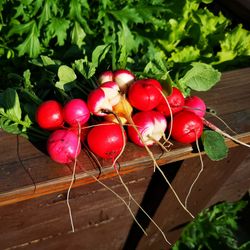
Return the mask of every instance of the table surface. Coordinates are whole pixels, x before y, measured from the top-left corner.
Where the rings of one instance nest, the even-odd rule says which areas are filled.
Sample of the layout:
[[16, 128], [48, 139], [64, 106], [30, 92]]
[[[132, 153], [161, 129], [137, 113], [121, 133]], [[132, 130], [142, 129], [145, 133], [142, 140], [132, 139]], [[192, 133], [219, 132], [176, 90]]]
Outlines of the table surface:
[[[0, 206], [1, 206], [49, 194], [68, 189], [72, 176], [72, 165], [61, 165], [54, 162], [43, 152], [33, 145], [26, 139], [18, 136], [7, 134], [1, 131], [0, 136]], [[207, 92], [202, 92], [196, 93], [205, 100], [208, 107], [216, 111], [217, 115], [221, 117], [237, 134], [237, 138], [248, 144], [250, 141], [250, 68], [241, 69], [223, 73], [221, 81], [213, 88]], [[152, 161], [145, 149], [137, 146], [129, 142], [126, 146], [124, 154], [119, 158], [120, 168], [120, 174], [123, 175], [152, 167]], [[198, 156], [198, 154], [193, 152], [192, 146], [178, 143], [174, 144], [169, 152], [163, 152], [159, 146], [153, 146], [151, 149], [159, 165], [164, 165], [173, 162]], [[100, 173], [97, 163], [86, 151], [82, 151], [78, 159], [74, 187], [89, 184], [96, 181], [89, 174], [98, 176]], [[100, 178], [111, 178], [117, 174], [112, 167], [112, 161], [100, 160], [102, 168]], [[227, 130], [224, 124], [214, 117], [208, 115], [207, 119], [212, 121], [221, 128]], [[237, 147], [236, 143], [226, 140], [229, 147]]]

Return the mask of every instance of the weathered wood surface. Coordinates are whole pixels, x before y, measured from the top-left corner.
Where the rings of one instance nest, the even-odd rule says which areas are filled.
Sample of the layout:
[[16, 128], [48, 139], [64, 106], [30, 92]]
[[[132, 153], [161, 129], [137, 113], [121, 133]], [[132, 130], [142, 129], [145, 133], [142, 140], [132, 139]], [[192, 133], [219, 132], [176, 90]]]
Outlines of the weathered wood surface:
[[[24, 139], [16, 137], [0, 132], [0, 216], [1, 220], [0, 229], [0, 249], [143, 249], [168, 249], [162, 242], [162, 237], [152, 224], [139, 213], [137, 215], [141, 223], [147, 227], [148, 237], [144, 237], [136, 227], [124, 204], [111, 193], [103, 188], [83, 171], [87, 170], [96, 176], [100, 173], [95, 164], [86, 153], [82, 153], [77, 170], [76, 180], [70, 198], [76, 230], [75, 234], [71, 232], [69, 218], [65, 199], [71, 176], [71, 166], [59, 165], [53, 162], [43, 153]], [[143, 148], [129, 144], [124, 155], [120, 160], [122, 177], [134, 196], [164, 230], [171, 242], [175, 242], [184, 223], [191, 219], [178, 203], [158, 172], [153, 173], [152, 162]], [[230, 153], [228, 158], [219, 162], [212, 162], [204, 156], [204, 171], [194, 188], [188, 203], [191, 211], [196, 214], [203, 208], [223, 200], [236, 200], [240, 197], [250, 188], [249, 173], [249, 150], [232, 142], [227, 141], [230, 147]], [[238, 134], [239, 138], [249, 144], [250, 139], [250, 68], [224, 73], [220, 83], [213, 89], [206, 93], [199, 93], [206, 101], [209, 107], [215, 110]], [[192, 152], [192, 146], [177, 144], [170, 152], [164, 153], [157, 147], [152, 148], [162, 168], [183, 200], [200, 167], [200, 162], [197, 154]], [[111, 168], [111, 162], [102, 161], [104, 168], [101, 175], [103, 181], [123, 197], [129, 198], [115, 173]], [[221, 122], [212, 117], [207, 117], [219, 126], [225, 128]], [[137, 213], [137, 208], [132, 204], [133, 211]]]

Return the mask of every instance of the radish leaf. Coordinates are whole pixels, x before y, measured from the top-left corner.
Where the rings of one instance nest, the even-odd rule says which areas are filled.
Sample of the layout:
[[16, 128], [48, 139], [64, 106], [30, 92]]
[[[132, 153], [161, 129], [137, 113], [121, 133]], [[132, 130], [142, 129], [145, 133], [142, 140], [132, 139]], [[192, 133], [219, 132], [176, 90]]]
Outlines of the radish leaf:
[[223, 136], [216, 132], [208, 130], [205, 130], [202, 135], [202, 140], [205, 152], [210, 159], [214, 161], [218, 161], [223, 159], [227, 157], [228, 151], [228, 149], [225, 143]]
[[196, 63], [192, 63], [192, 67], [184, 76], [184, 77], [179, 80], [179, 82], [183, 87], [183, 85], [197, 91], [206, 91], [213, 87], [220, 79], [221, 75], [221, 73], [210, 65], [204, 63], [200, 63], [194, 62]]
[[55, 86], [60, 89], [67, 91], [71, 89], [74, 85], [74, 81], [75, 81], [77, 77], [73, 69], [65, 65], [63, 65], [59, 67], [58, 72], [59, 81], [57, 81]]

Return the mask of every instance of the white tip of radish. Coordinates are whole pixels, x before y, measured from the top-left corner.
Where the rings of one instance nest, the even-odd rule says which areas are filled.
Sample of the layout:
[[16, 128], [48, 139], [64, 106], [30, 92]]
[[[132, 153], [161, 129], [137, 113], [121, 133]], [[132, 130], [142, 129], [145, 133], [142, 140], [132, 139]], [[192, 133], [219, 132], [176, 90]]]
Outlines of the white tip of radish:
[[165, 117], [160, 113], [156, 111], [141, 111], [143, 112], [139, 112], [133, 116], [133, 120], [136, 126], [142, 137], [143, 141], [142, 142], [140, 137], [133, 127], [134, 126], [129, 126], [128, 129], [128, 133], [131, 140], [138, 145], [143, 146], [146, 144], [148, 146], [155, 144], [155, 142], [160, 140], [164, 134], [165, 131], [167, 127], [167, 123]]
[[104, 72], [99, 76], [98, 81], [101, 85], [102, 84], [106, 82], [113, 81], [113, 72], [111, 71], [106, 71]]
[[120, 89], [117, 83], [112, 81], [110, 81], [101, 85], [100, 88], [104, 91], [105, 95], [105, 96], [108, 100], [110, 102], [111, 106], [117, 105], [119, 102], [121, 98], [120, 91]]
[[97, 88], [90, 93], [88, 97], [87, 104], [90, 112], [95, 115], [99, 116], [103, 116], [107, 115], [102, 111], [105, 110], [112, 110], [112, 106], [109, 101], [109, 100], [106, 96], [104, 90], [100, 88]]
[[126, 91], [131, 84], [135, 79], [135, 77], [129, 70], [122, 69], [115, 71], [113, 74], [113, 79], [119, 86], [121, 90], [121, 91], [126, 92]]

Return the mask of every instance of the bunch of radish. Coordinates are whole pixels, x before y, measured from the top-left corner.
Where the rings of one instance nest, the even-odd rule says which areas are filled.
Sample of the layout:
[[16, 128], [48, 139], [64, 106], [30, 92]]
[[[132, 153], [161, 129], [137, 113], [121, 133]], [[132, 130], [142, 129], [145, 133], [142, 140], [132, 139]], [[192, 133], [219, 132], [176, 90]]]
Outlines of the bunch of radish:
[[[187, 196], [184, 205], [182, 202], [161, 169], [158, 165], [150, 148], [154, 144], [160, 145], [164, 150], [167, 141], [171, 146], [169, 141], [170, 137], [175, 141], [182, 143], [197, 143], [203, 132], [204, 125], [209, 127], [218, 132], [223, 132], [209, 122], [204, 118], [206, 111], [206, 106], [203, 100], [197, 96], [190, 96], [185, 98], [181, 91], [177, 87], [172, 87], [171, 93], [167, 94], [158, 80], [150, 78], [137, 79], [133, 73], [124, 69], [113, 71], [106, 71], [101, 74], [98, 80], [98, 87], [89, 93], [87, 100], [77, 99], [73, 99], [67, 102], [63, 105], [55, 100], [49, 100], [42, 103], [38, 108], [36, 114], [36, 121], [41, 128], [51, 132], [47, 142], [47, 151], [51, 158], [58, 163], [67, 164], [73, 162], [76, 166], [76, 160], [81, 151], [83, 145], [87, 145], [88, 149], [95, 155], [104, 159], [112, 159], [114, 167], [131, 200], [135, 202], [144, 213], [148, 216], [145, 212], [135, 200], [124, 183], [116, 167], [116, 163], [123, 152], [128, 141], [137, 145], [145, 148], [152, 160], [154, 167], [158, 169], [175, 195], [180, 204], [191, 217], [194, 217], [191, 212], [187, 209], [187, 199], [192, 189], [192, 185]], [[134, 218], [135, 218], [128, 204], [117, 194], [115, 195], [122, 200], [127, 207]], [[156, 224], [152, 221], [161, 232], [166, 242], [168, 242], [165, 235]], [[103, 185], [98, 178], [91, 176]], [[73, 177], [70, 189], [73, 182]], [[203, 168], [203, 164], [200, 173]]]
[[[173, 86], [171, 95], [166, 96], [159, 81], [150, 78], [138, 79], [129, 70], [118, 70], [114, 72], [108, 71], [103, 72], [99, 78], [99, 87], [90, 92], [87, 100], [77, 99], [73, 99], [67, 102], [64, 106], [55, 100], [49, 100], [42, 103], [38, 108], [36, 114], [36, 121], [41, 128], [54, 132], [49, 136], [47, 146], [48, 152], [52, 159], [59, 163], [70, 163], [77, 157], [81, 149], [81, 145], [77, 145], [79, 135], [82, 141], [85, 139], [87, 130], [89, 131], [87, 138], [87, 143], [91, 151], [98, 156], [107, 159], [114, 159], [121, 153], [125, 146], [127, 140], [128, 140], [140, 146], [150, 146], [160, 141], [165, 135], [167, 128], [173, 139], [179, 142], [186, 143], [191, 143], [198, 139], [201, 135], [203, 130], [203, 123], [201, 118], [204, 116], [206, 107], [203, 101], [199, 98], [195, 96], [184, 99], [182, 92]], [[87, 123], [90, 117], [90, 113], [93, 117], [98, 116], [102, 118], [93, 128], [87, 129]]]

